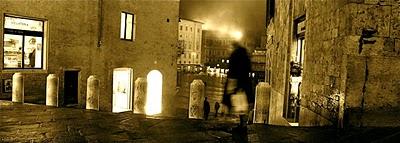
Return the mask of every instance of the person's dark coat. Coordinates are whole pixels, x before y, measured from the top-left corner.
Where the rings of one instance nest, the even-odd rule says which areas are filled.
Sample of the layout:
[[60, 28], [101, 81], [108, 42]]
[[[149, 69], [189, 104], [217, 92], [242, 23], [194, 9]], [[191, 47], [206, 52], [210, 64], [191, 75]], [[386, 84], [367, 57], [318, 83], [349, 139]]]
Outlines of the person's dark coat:
[[[245, 48], [242, 47], [234, 44], [235, 48], [231, 55], [230, 54], [229, 63], [227, 77], [229, 79], [236, 79], [237, 81], [237, 86], [234, 91], [234, 93], [241, 89], [245, 91], [249, 103], [254, 103], [254, 95], [252, 92], [252, 83], [249, 74], [251, 71], [251, 62], [248, 54]], [[225, 84], [223, 99], [222, 103], [229, 107], [229, 109], [232, 105], [231, 104], [230, 97], [233, 93], [227, 93], [227, 81]]]
[[208, 116], [210, 112], [210, 105], [208, 101], [207, 102], [207, 97], [204, 101], [204, 108], [203, 106], [204, 110], [204, 116], [206, 117], [204, 117], [207, 121], [208, 117]]

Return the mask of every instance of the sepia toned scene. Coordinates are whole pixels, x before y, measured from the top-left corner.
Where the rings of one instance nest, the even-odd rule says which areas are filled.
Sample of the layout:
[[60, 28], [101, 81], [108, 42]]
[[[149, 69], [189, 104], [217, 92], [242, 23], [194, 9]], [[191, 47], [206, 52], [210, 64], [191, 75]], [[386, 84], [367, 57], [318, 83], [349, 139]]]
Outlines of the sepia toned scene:
[[94, 142], [193, 143], [277, 143], [376, 142], [400, 142], [400, 0], [0, 0], [0, 79], [0, 142], [12, 143], [19, 142], [90, 143]]

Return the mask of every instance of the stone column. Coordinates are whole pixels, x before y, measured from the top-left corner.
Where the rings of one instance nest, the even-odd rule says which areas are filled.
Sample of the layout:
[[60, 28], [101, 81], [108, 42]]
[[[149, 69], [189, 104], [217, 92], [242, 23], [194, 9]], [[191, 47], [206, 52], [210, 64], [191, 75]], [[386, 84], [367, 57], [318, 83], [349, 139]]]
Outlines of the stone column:
[[264, 82], [260, 82], [256, 87], [255, 103], [254, 112], [254, 123], [263, 123], [267, 124], [268, 123], [269, 111], [270, 101], [271, 87], [268, 83]]
[[345, 98], [344, 96], [346, 95], [342, 94], [337, 95], [339, 96], [339, 105], [338, 109], [339, 107], [338, 118], [338, 128], [344, 128], [343, 122], [345, 106]]
[[24, 101], [24, 86], [23, 75], [20, 73], [16, 73], [13, 75], [12, 84], [12, 102], [16, 102], [23, 103]]
[[49, 74], [47, 78], [46, 91], [46, 105], [49, 106], [54, 106], [58, 107], [58, 90], [59, 78], [54, 74]]
[[202, 80], [196, 79], [190, 84], [190, 90], [189, 109], [189, 118], [200, 119], [204, 118], [203, 117], [203, 105], [205, 90], [205, 86]]
[[145, 78], [139, 77], [141, 78], [137, 78], [135, 82], [134, 99], [134, 108], [133, 112], [139, 114], [144, 114], [145, 112], [145, 107], [147, 91], [147, 82], [146, 78]]
[[99, 81], [95, 75], [91, 75], [87, 80], [87, 94], [86, 105], [86, 109], [100, 110], [99, 109], [99, 88], [100, 84]]

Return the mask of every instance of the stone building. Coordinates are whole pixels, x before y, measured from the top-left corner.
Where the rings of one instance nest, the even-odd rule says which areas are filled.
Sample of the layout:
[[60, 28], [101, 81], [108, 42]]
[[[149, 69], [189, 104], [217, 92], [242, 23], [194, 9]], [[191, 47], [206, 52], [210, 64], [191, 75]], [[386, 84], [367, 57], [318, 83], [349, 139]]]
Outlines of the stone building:
[[[344, 125], [353, 126], [399, 126], [400, 101], [399, 91], [400, 85], [400, 68], [400, 2], [396, 0], [338, 0], [334, 1], [326, 0], [267, 0], [268, 17], [267, 34], [267, 63], [267, 67], [272, 88], [270, 106], [269, 124], [309, 126], [323, 126], [327, 125], [340, 126]], [[342, 98], [345, 104], [340, 104]]]
[[178, 40], [183, 43], [182, 46], [182, 52], [178, 58], [177, 61], [178, 66], [187, 67], [187, 66], [196, 67], [200, 67], [203, 63], [201, 62], [202, 52], [201, 46], [202, 42], [202, 27], [203, 23], [201, 22], [181, 18], [179, 24], [179, 35]]
[[[86, 88], [87, 78], [91, 75], [96, 75], [100, 82], [100, 111], [115, 111], [119, 108], [124, 111], [133, 109], [133, 91], [134, 81], [140, 77], [146, 78], [150, 71], [157, 70], [162, 76], [162, 114], [172, 114], [174, 109], [172, 103], [175, 95], [176, 65], [176, 51], [178, 35], [179, 1], [173, 0], [154, 1], [138, 0], [134, 1], [114, 0], [94, 0], [88, 1], [74, 0], [62, 1], [40, 0], [27, 0], [23, 1], [3, 0], [0, 4], [0, 40], [0, 45], [4, 45], [1, 56], [2, 62], [0, 77], [6, 84], [15, 72], [20, 72], [24, 75], [25, 93], [25, 102], [31, 103], [44, 104], [45, 99], [46, 75], [56, 73], [59, 77], [59, 102], [60, 106], [72, 105], [84, 108], [86, 100]], [[3, 89], [0, 95], [1, 99], [10, 99], [11, 95], [8, 89], [4, 90], [6, 86], [2, 84]], [[35, 58], [31, 58], [32, 49], [30, 44], [34, 44], [36, 48]], [[36, 39], [36, 43], [31, 41], [27, 39]]]
[[230, 48], [231, 44], [236, 40], [228, 34], [225, 34], [218, 31], [204, 30], [203, 35], [203, 46], [205, 50], [206, 55], [205, 57], [205, 61], [207, 65], [216, 65], [216, 63], [220, 63], [223, 60], [225, 60], [229, 58]]
[[254, 49], [254, 45], [253, 42], [248, 39], [242, 38], [238, 39], [233, 33], [217, 31], [218, 30], [203, 30], [203, 40], [204, 58], [201, 60], [204, 60], [206, 66], [215, 70], [214, 72], [218, 70], [220, 70], [217, 72], [223, 73], [227, 71], [222, 71], [226, 69], [227, 69], [229, 62], [229, 57], [232, 51], [232, 45], [235, 41], [239, 43], [243, 46], [247, 48], [249, 53]]

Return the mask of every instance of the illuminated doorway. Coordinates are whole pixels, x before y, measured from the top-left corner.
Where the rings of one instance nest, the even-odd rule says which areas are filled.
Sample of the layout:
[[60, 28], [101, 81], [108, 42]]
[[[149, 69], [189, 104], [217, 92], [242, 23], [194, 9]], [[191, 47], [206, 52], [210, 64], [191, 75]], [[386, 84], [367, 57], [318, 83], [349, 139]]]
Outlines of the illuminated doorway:
[[161, 113], [162, 103], [162, 73], [157, 70], [153, 70], [148, 73], [147, 78], [148, 85], [147, 88], [147, 93], [145, 109], [145, 113], [148, 115], [153, 115]]
[[113, 70], [113, 101], [112, 112], [118, 112], [131, 111], [132, 109], [132, 69], [130, 68], [118, 68]]

